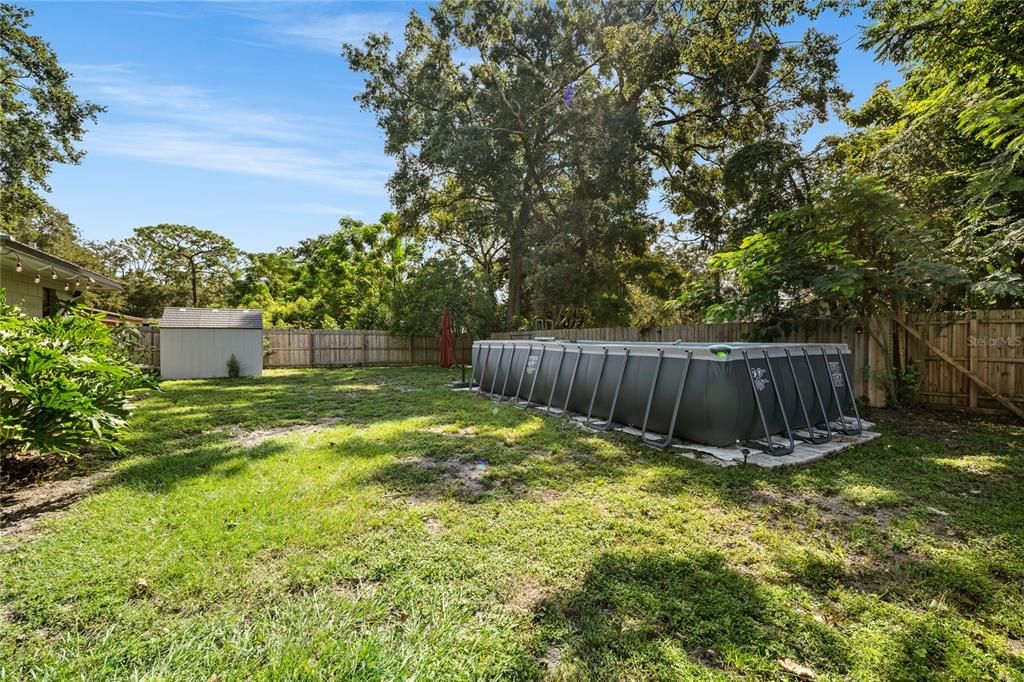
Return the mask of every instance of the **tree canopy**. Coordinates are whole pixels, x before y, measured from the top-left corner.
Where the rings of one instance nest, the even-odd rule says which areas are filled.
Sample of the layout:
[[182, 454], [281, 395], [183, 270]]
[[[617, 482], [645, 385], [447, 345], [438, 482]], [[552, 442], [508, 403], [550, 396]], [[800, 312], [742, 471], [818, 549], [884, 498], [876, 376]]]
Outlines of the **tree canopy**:
[[78, 98], [69, 87], [70, 73], [59, 64], [56, 54], [44, 40], [27, 32], [32, 10], [0, 2], [0, 154], [0, 226], [4, 227], [41, 210], [43, 201], [38, 195], [38, 191], [49, 191], [47, 178], [54, 163], [78, 164], [85, 153], [75, 145], [83, 138], [88, 123], [95, 120], [104, 107]]
[[[102, 305], [130, 313], [157, 316], [164, 305], [237, 305], [264, 308], [269, 325], [307, 327], [375, 327], [407, 332], [433, 333], [442, 306], [458, 310], [458, 323], [476, 332], [532, 326], [651, 325], [700, 320], [755, 319], [767, 327], [805, 317], [853, 318], [915, 308], [1018, 307], [1024, 300], [1024, 59], [1024, 19], [999, 0], [876, 0], [868, 3], [859, 47], [902, 69], [901, 84], [879, 83], [864, 103], [852, 110], [837, 70], [838, 38], [815, 28], [822, 11], [849, 12], [846, 0], [768, 0], [728, 3], [711, 0], [654, 0], [608, 3], [597, 0], [440, 0], [422, 12], [411, 12], [400, 37], [381, 33], [342, 47], [344, 59], [366, 79], [356, 101], [376, 118], [396, 167], [388, 183], [394, 210], [369, 223], [339, 215], [338, 229], [268, 253], [244, 253], [213, 229], [176, 225], [141, 226], [127, 239], [83, 244], [71, 219], [39, 197], [51, 164], [80, 160], [77, 142], [101, 108], [74, 96], [51, 48], [28, 32], [28, 10], [0, 5], [3, 125], [3, 230], [125, 280], [125, 292], [103, 295]], [[837, 115], [848, 130], [817, 140], [808, 131]]]

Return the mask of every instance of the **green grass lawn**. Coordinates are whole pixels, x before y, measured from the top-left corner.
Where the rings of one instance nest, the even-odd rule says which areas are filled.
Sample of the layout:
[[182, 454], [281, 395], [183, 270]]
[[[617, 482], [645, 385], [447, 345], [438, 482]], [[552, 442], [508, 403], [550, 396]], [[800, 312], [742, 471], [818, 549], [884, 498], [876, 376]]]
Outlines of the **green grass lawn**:
[[[659, 679], [788, 678], [782, 658], [813, 669], [819, 679], [1024, 678], [1024, 428], [949, 416], [875, 412], [883, 438], [822, 462], [794, 470], [720, 469], [642, 447], [634, 436], [592, 434], [554, 419], [441, 388], [453, 373], [426, 368], [272, 371], [257, 379], [171, 382], [143, 401], [133, 420], [129, 454], [94, 493], [28, 535], [7, 537], [0, 558], [0, 678], [223, 680], [272, 679]], [[265, 431], [317, 423], [321, 430]]]

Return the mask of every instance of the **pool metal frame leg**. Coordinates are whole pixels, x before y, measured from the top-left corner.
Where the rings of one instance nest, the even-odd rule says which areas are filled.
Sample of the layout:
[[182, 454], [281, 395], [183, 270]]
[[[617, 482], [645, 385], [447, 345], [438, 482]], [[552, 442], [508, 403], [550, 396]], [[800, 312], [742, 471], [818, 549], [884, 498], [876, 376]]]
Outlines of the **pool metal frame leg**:
[[644, 445], [660, 450], [666, 449], [673, 441], [675, 426], [681, 400], [685, 385], [692, 356], [692, 351], [686, 351], [686, 359], [682, 369], [672, 410], [668, 432], [663, 438], [652, 438], [647, 435], [647, 425], [664, 353], [663, 349], [659, 349], [658, 357], [641, 428], [641, 438]]
[[[529, 393], [525, 402], [521, 401], [518, 394], [514, 396], [513, 403], [515, 407], [523, 409], [531, 405], [537, 379], [541, 372], [546, 349], [545, 345], [541, 343], [541, 351], [537, 365], [534, 371]], [[527, 356], [524, 366], [524, 371], [528, 366], [532, 351], [532, 344], [530, 352]]]
[[499, 349], [499, 354], [496, 362], [496, 366], [493, 374], [490, 388], [487, 392], [488, 396], [493, 399], [495, 386], [497, 382], [501, 367], [501, 363], [504, 353], [505, 344], [500, 344]]
[[[562, 416], [568, 413], [568, 408], [583, 352], [582, 347], [579, 347], [577, 353], [563, 405], [561, 409], [550, 407], [555, 393], [555, 387], [553, 385], [546, 411], [550, 416]], [[557, 385], [558, 380], [556, 375], [555, 384]]]
[[582, 424], [587, 428], [593, 431], [600, 432], [606, 431], [611, 428], [622, 382], [628, 362], [630, 351], [628, 347], [624, 347], [623, 364], [618, 376], [613, 395], [608, 417], [604, 420], [598, 421], [592, 419], [592, 413], [605, 368], [609, 353], [608, 348], [604, 346], [601, 367], [592, 394], [586, 417]]
[[547, 402], [543, 409], [547, 414], [552, 414], [551, 405], [555, 391], [557, 387], [558, 381], [563, 364], [566, 352], [566, 348], [563, 344], [560, 348], [559, 362], [554, 374], [552, 385]]
[[846, 388], [846, 392], [854, 411], [855, 426], [850, 424], [847, 420], [843, 404], [836, 389], [835, 383], [832, 379], [831, 371], [828, 365], [829, 357], [823, 345], [821, 350], [829, 376], [829, 383], [836, 402], [838, 413], [838, 422], [836, 422], [836, 430], [845, 435], [850, 436], [858, 435], [863, 431], [862, 423], [852, 386], [841, 354], [837, 349], [836, 356]]
[[785, 412], [767, 350], [763, 351], [764, 356], [773, 394], [782, 416], [789, 444], [776, 444], [769, 429], [759, 393], [755, 385], [748, 351], [744, 350], [742, 353], [747, 370], [748, 376], [758, 412], [765, 435], [765, 441], [753, 440], [744, 441], [743, 445], [757, 448], [772, 456], [784, 456], [792, 453], [795, 448], [795, 440]]
[[[515, 353], [515, 346], [514, 343], [511, 347], [511, 353], [509, 354], [508, 367], [507, 365], [505, 376], [500, 393], [498, 393], [496, 398], [494, 392], [492, 389], [491, 398], [494, 402], [500, 402], [507, 399], [505, 396], [509, 375], [510, 374]], [[495, 380], [500, 371], [500, 357], [499, 359], [499, 363], [495, 373]]]
[[[806, 427], [806, 435], [802, 434], [799, 429], [793, 429], [792, 434], [796, 439], [814, 444], [821, 444], [829, 441], [831, 437], [831, 432], [825, 433], [818, 431], [816, 432], [810, 418], [799, 383], [792, 357], [789, 348], [784, 349], [784, 350], [798, 400], [798, 402]], [[813, 383], [814, 379], [811, 373], [810, 378]]]
[[[802, 352], [812, 384], [815, 399], [822, 418], [822, 422], [816, 422], [816, 425], [823, 426], [826, 432], [826, 442], [831, 441], [832, 437], [832, 433], [830, 421], [814, 372], [810, 357], [805, 347]], [[827, 370], [827, 360], [825, 366]]]
[[[489, 354], [491, 346], [490, 344], [481, 344], [480, 348], [485, 350], [484, 359], [480, 365], [481, 369], [481, 373], [480, 380], [473, 389], [474, 393], [479, 395], [482, 389], [483, 383], [485, 376], [487, 365], [487, 359], [489, 359]], [[481, 355], [479, 350], [477, 353], [477, 359]], [[475, 364], [474, 369], [475, 371]]]
[[517, 385], [515, 393], [513, 395], [506, 398], [514, 403], [519, 400], [519, 396], [522, 388], [522, 384], [528, 367], [528, 362], [533, 350], [533, 345], [531, 342], [528, 346], [526, 355]]

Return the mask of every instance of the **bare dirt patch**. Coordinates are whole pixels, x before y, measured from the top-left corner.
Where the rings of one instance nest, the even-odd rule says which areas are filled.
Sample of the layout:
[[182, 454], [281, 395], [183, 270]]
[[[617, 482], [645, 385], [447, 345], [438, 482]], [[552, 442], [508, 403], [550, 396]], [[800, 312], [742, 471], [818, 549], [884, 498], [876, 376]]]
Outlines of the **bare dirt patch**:
[[379, 588], [379, 584], [372, 581], [363, 581], [352, 579], [340, 579], [332, 585], [332, 591], [336, 594], [350, 601], [357, 601], [363, 599], [371, 599], [375, 595]]
[[549, 675], [553, 675], [558, 671], [561, 666], [563, 658], [563, 651], [558, 645], [552, 644], [541, 655], [540, 660]]
[[534, 611], [549, 599], [549, 591], [547, 586], [535, 578], [525, 577], [512, 587], [507, 603], [517, 610], [528, 612]]
[[440, 481], [417, 494], [412, 495], [409, 499], [415, 503], [428, 501], [428, 498], [435, 497], [447, 491], [464, 496], [473, 497], [486, 491], [491, 487], [487, 478], [488, 464], [481, 460], [465, 460], [455, 457], [444, 459], [433, 459], [421, 457], [400, 460], [401, 464], [414, 466], [440, 474]]
[[470, 426], [454, 429], [447, 428], [439, 426], [423, 428], [422, 431], [449, 438], [470, 438], [479, 435], [478, 429], [474, 426]]
[[333, 417], [311, 424], [299, 424], [268, 429], [263, 429], [244, 431], [235, 428], [223, 429], [232, 434], [231, 445], [244, 448], [251, 448], [257, 446], [271, 438], [284, 435], [313, 433], [336, 424], [342, 420], [338, 417]]
[[100, 483], [114, 473], [108, 470], [62, 480], [53, 480], [26, 487], [3, 495], [0, 499], [2, 510], [0, 517], [0, 536], [18, 534], [29, 530], [42, 520], [62, 514], [74, 503], [87, 495]]
[[424, 523], [425, 528], [430, 535], [435, 536], [440, 535], [444, 529], [444, 525], [438, 518], [430, 517]]
[[784, 494], [771, 490], [757, 490], [747, 496], [749, 501], [758, 505], [774, 507], [783, 512], [782, 516], [795, 520], [798, 525], [807, 525], [810, 521], [802, 511], [808, 507], [816, 509], [822, 520], [829, 524], [841, 526], [848, 526], [865, 517], [874, 518], [880, 525], [887, 525], [906, 511], [903, 507], [861, 507], [844, 501], [837, 497], [809, 491], [791, 491]]
[[528, 498], [535, 501], [548, 504], [557, 502], [564, 498], [566, 493], [560, 491], [548, 489], [532, 490], [527, 495]]

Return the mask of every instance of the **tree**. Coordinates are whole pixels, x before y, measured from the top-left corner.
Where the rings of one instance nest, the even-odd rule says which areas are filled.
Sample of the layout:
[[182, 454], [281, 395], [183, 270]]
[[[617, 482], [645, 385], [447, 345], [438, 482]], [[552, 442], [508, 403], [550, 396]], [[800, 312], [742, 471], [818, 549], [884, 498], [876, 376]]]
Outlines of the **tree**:
[[[736, 243], [772, 211], [795, 206], [806, 189], [801, 173], [800, 134], [849, 97], [836, 83], [836, 38], [810, 30], [793, 46], [783, 42], [776, 29], [819, 10], [800, 0], [760, 3], [681, 2], [617, 3], [577, 0], [552, 3], [484, 2], [445, 0], [430, 10], [429, 22], [413, 13], [405, 29], [405, 47], [396, 53], [388, 36], [371, 35], [362, 47], [345, 46], [350, 66], [368, 74], [359, 102], [374, 112], [387, 137], [386, 151], [398, 159], [389, 187], [404, 223], [416, 224], [439, 206], [465, 205], [495, 229], [507, 255], [507, 322], [535, 313], [577, 323], [621, 322], [629, 317], [623, 274], [631, 261], [645, 256], [661, 225], [647, 210], [657, 167], [665, 178], [661, 182], [683, 229], [702, 235], [716, 248]], [[469, 53], [475, 64], [458, 59]]]
[[301, 293], [313, 301], [319, 321], [328, 316], [343, 328], [387, 328], [393, 316], [394, 297], [420, 256], [420, 247], [416, 240], [398, 232], [394, 214], [384, 213], [378, 223], [369, 224], [350, 218], [341, 218], [337, 232], [301, 242], [295, 253], [302, 266], [300, 277]]
[[191, 289], [191, 306], [198, 306], [200, 299], [200, 284], [202, 284], [202, 300], [213, 301], [222, 299], [231, 280], [233, 269], [239, 256], [238, 250], [230, 240], [214, 232], [190, 226], [162, 224], [161, 225], [135, 228], [135, 239], [138, 245], [151, 251], [154, 266], [170, 279], [186, 281]]
[[447, 248], [454, 256], [470, 261], [479, 273], [481, 282], [495, 305], [498, 300], [498, 291], [507, 283], [508, 240], [500, 225], [493, 220], [489, 208], [485, 203], [466, 197], [455, 183], [449, 183], [438, 196], [433, 209], [428, 213], [422, 225], [425, 234]]
[[[405, 48], [394, 54], [389, 36], [373, 34], [362, 47], [344, 46], [350, 66], [369, 75], [359, 102], [375, 113], [387, 136], [386, 151], [398, 159], [389, 187], [403, 224], [417, 224], [438, 207], [469, 201], [475, 214], [493, 226], [507, 253], [507, 319], [510, 323], [531, 312], [531, 296], [536, 307], [555, 304], [572, 295], [573, 306], [599, 300], [606, 260], [625, 252], [641, 252], [653, 234], [643, 212], [652, 177], [635, 141], [644, 134], [634, 101], [614, 90], [599, 67], [602, 49], [588, 41], [600, 34], [599, 17], [594, 5], [491, 3], [445, 0], [432, 8], [429, 23], [413, 13], [405, 30]], [[548, 262], [571, 259], [575, 277], [555, 281], [540, 274]], [[458, 57], [467, 52], [480, 57], [479, 63], [468, 65]]]
[[95, 120], [104, 107], [79, 99], [69, 88], [70, 73], [61, 67], [55, 53], [45, 41], [28, 33], [31, 10], [4, 3], [0, 7], [0, 136], [0, 223], [7, 225], [40, 209], [41, 200], [36, 192], [49, 190], [46, 179], [54, 163], [78, 164], [85, 152], [74, 145], [82, 139], [88, 123]]
[[480, 275], [458, 258], [441, 256], [428, 259], [418, 266], [414, 272], [396, 294], [394, 306], [394, 316], [389, 327], [393, 332], [415, 334], [438, 334], [442, 308], [449, 307], [454, 317], [453, 324], [457, 334], [462, 329], [478, 338], [484, 338], [495, 325], [497, 312], [495, 303]]
[[861, 318], [890, 312], [908, 304], [928, 307], [944, 297], [948, 288], [962, 282], [962, 273], [943, 259], [941, 232], [908, 207], [876, 179], [853, 177], [816, 188], [803, 206], [775, 214], [765, 229], [746, 238], [737, 250], [716, 254], [711, 261], [715, 268], [729, 271], [738, 287], [737, 296], [711, 309], [712, 316], [727, 319], [758, 317], [766, 321], [799, 317]]
[[904, 67], [905, 83], [892, 89], [883, 85], [849, 121], [859, 128], [837, 146], [843, 158], [856, 172], [877, 174], [894, 191], [946, 229], [946, 257], [969, 273], [968, 285], [950, 293], [946, 304], [1013, 306], [1024, 300], [1024, 68], [1019, 47], [1024, 39], [1024, 17], [999, 0], [970, 0], [954, 3], [924, 3], [911, 0], [883, 0], [872, 5], [869, 14], [876, 22], [867, 29], [861, 46]]
[[70, 217], [41, 199], [29, 211], [10, 217], [9, 222], [0, 226], [1, 229], [23, 243], [31, 243], [49, 253], [87, 267], [98, 267], [100, 261], [91, 250], [82, 244], [80, 230], [71, 222]]

